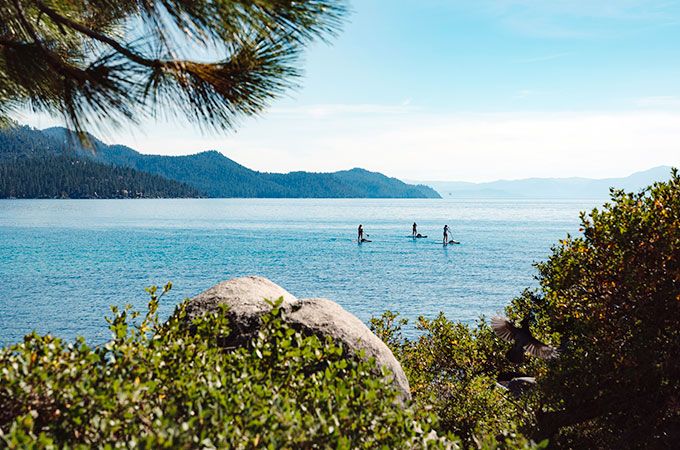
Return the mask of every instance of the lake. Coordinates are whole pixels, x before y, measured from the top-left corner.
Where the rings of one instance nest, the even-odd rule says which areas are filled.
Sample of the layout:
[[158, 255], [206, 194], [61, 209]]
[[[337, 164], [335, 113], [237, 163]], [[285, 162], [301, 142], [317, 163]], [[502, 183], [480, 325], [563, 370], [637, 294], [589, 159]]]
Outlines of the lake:
[[[441, 310], [449, 318], [471, 323], [480, 315], [499, 311], [526, 288], [537, 287], [533, 263], [547, 259], [551, 246], [568, 234], [579, 235], [579, 211], [590, 210], [604, 202], [589, 200], [539, 200], [309, 199], [167, 199], [159, 200], [0, 200], [0, 345], [18, 342], [33, 329], [70, 340], [80, 334], [96, 345], [110, 338], [104, 317], [111, 314], [108, 306], [129, 303], [143, 312], [148, 301], [147, 286], [173, 282], [173, 290], [161, 300], [160, 313], [166, 318], [178, 303], [230, 278], [252, 275], [265, 276], [298, 297], [327, 297], [365, 321], [389, 309], [413, 320], [421, 316], [433, 317]], [[441, 245], [443, 224], [448, 224], [461, 245]], [[356, 243], [357, 227], [361, 222], [372, 243]], [[409, 239], [414, 220], [427, 239]]]

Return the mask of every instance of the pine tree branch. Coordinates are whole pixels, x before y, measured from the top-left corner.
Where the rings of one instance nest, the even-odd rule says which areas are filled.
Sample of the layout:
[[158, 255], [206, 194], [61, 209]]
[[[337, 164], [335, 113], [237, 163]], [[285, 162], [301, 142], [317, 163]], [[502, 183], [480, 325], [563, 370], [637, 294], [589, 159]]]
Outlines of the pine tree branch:
[[108, 45], [118, 52], [132, 61], [145, 66], [155, 68], [166, 66], [169, 64], [156, 59], [154, 60], [146, 58], [124, 46], [114, 39], [93, 30], [67, 18], [62, 16], [39, 0], [34, 0], [40, 12], [48, 16], [58, 25], [62, 25], [79, 32], [91, 38]]
[[[77, 131], [83, 131], [81, 120], [96, 117], [115, 124], [115, 113], [135, 123], [137, 116], [155, 111], [150, 107], [171, 105], [163, 113], [184, 115], [191, 121], [221, 129], [232, 128], [239, 116], [259, 114], [269, 101], [284, 90], [296, 86], [289, 80], [300, 76], [294, 65], [302, 46], [313, 38], [333, 33], [339, 26], [345, 0], [313, 0], [298, 2], [286, 0], [110, 0], [53, 2], [46, 0], [0, 0], [0, 27], [10, 33], [0, 33], [0, 60], [6, 73], [0, 73], [0, 114], [16, 108], [9, 103], [17, 99], [25, 100], [36, 109], [62, 113]], [[221, 55], [219, 60], [203, 62], [191, 56], [176, 58], [174, 50], [182, 50], [182, 32], [188, 39], [198, 33], [209, 51], [211, 42]], [[127, 21], [138, 20], [153, 26], [152, 36], [144, 36], [153, 48], [141, 47], [117, 34]], [[165, 18], [173, 22], [166, 27]]]
[[67, 76], [72, 76], [77, 79], [81, 79], [81, 73], [73, 70], [74, 69], [68, 67], [61, 63], [58, 59], [54, 57], [53, 53], [47, 49], [33, 27], [27, 19], [23, 6], [20, 0], [12, 0], [20, 20], [26, 31], [30, 36], [34, 43], [44, 55], [47, 62], [52, 68], [62, 75]]

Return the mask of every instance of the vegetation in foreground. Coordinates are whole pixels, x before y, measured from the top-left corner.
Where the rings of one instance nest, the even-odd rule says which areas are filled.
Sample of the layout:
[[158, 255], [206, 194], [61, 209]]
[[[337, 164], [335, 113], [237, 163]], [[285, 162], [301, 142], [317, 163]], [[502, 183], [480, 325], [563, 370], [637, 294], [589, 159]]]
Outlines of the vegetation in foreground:
[[[226, 351], [217, 344], [230, 327], [221, 313], [198, 319], [195, 333], [183, 326], [184, 304], [164, 324], [157, 321], [155, 288], [146, 317], [134, 326], [135, 313], [115, 310], [110, 327], [115, 338], [103, 347], [90, 348], [82, 338], [72, 346], [49, 336], [28, 335], [23, 343], [3, 350], [0, 357], [0, 439], [7, 447], [78, 447], [391, 448], [443, 447], [445, 442], [425, 440], [431, 429], [466, 448], [529, 448], [549, 445], [555, 448], [677, 448], [680, 441], [680, 328], [680, 178], [674, 170], [671, 179], [635, 194], [613, 191], [611, 203], [582, 217], [583, 235], [562, 240], [547, 261], [538, 265], [539, 288], [516, 297], [506, 311], [514, 322], [530, 313], [537, 319], [531, 331], [541, 340], [561, 345], [561, 357], [547, 361], [530, 358], [517, 367], [503, 359], [508, 346], [496, 337], [483, 318], [474, 327], [450, 321], [442, 316], [417, 321], [421, 336], [413, 341], [401, 338], [400, 330], [407, 323], [391, 312], [371, 321], [374, 331], [387, 342], [403, 366], [411, 384], [413, 403], [403, 408], [385, 376], [375, 378], [375, 363], [346, 359], [335, 343], [301, 335], [283, 324], [277, 306], [265, 317], [262, 332], [250, 347]], [[528, 375], [536, 377], [537, 385], [522, 394], [512, 395], [495, 385], [499, 376]]]
[[[481, 436], [509, 434], [517, 430], [538, 441], [548, 438], [552, 448], [680, 448], [680, 270], [680, 178], [674, 169], [670, 181], [655, 184], [636, 194], [613, 191], [610, 203], [581, 216], [583, 236], [562, 239], [547, 261], [537, 265], [539, 288], [514, 299], [506, 311], [515, 324], [531, 313], [536, 317], [533, 332], [540, 339], [561, 346], [561, 357], [547, 361], [529, 358], [521, 365], [512, 365], [503, 358], [508, 346], [498, 339], [483, 318], [473, 327], [450, 321], [441, 315], [432, 320], [420, 319], [416, 325], [422, 334], [416, 341], [404, 340], [399, 332], [406, 322], [391, 311], [372, 321], [372, 328], [390, 347], [400, 361], [409, 379], [416, 409], [431, 405], [439, 420], [439, 432], [452, 432], [461, 437], [466, 445], [473, 445]], [[496, 379], [514, 375], [536, 376], [537, 386], [524, 394], [515, 396], [496, 387]]]
[[554, 342], [563, 342], [566, 348], [561, 358], [548, 367], [540, 386], [540, 399], [545, 405], [536, 425], [539, 433], [556, 436], [560, 446], [574, 448], [678, 448], [680, 444], [680, 285], [680, 175], [674, 169], [668, 182], [655, 184], [635, 195], [616, 190], [602, 211], [593, 210], [589, 217], [582, 215], [584, 237], [564, 239], [547, 261], [538, 265], [540, 291], [528, 292], [513, 301], [508, 313], [515, 318], [531, 313], [535, 314], [541, 332]]
[[208, 315], [194, 322], [195, 327], [186, 327], [184, 303], [165, 324], [158, 321], [155, 289], [151, 289], [152, 297], [146, 317], [137, 325], [132, 324], [138, 315], [127, 309], [115, 311], [110, 327], [114, 337], [107, 345], [91, 348], [80, 338], [73, 346], [50, 336], [28, 335], [23, 343], [3, 350], [0, 356], [0, 442], [10, 448], [60, 448], [64, 446], [84, 448], [327, 448], [436, 448], [442, 444], [425, 440], [434, 419], [429, 413], [418, 413], [397, 403], [397, 394], [385, 377], [375, 377], [375, 363], [343, 358], [343, 350], [332, 342], [301, 335], [282, 323], [277, 303], [264, 319], [264, 326], [251, 347], [228, 351], [219, 347], [219, 339], [231, 331], [223, 314]]

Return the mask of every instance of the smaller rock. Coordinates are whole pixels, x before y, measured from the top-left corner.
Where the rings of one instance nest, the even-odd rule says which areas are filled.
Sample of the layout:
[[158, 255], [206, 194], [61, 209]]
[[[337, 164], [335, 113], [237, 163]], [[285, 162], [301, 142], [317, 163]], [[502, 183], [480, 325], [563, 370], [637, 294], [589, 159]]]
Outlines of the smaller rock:
[[508, 391], [515, 396], [517, 396], [533, 388], [535, 384], [535, 377], [523, 376], [525, 377], [515, 377], [509, 380], [504, 380], [496, 382], [498, 386]]

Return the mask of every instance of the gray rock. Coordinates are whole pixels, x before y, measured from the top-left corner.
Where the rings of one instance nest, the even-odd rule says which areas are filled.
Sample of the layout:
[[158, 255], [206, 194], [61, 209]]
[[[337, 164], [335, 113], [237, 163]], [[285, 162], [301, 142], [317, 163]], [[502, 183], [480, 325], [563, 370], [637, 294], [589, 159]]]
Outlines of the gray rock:
[[329, 336], [340, 342], [353, 354], [363, 350], [366, 358], [374, 357], [378, 366], [383, 366], [392, 372], [392, 382], [399, 389], [401, 400], [410, 400], [411, 396], [408, 381], [399, 363], [394, 357], [387, 345], [371, 332], [362, 321], [331, 300], [320, 298], [298, 299], [276, 284], [264, 278], [251, 276], [224, 281], [188, 301], [186, 312], [189, 320], [218, 310], [218, 305], [223, 303], [229, 306], [227, 313], [233, 331], [224, 341], [225, 346], [243, 346], [255, 336], [261, 324], [260, 317], [272, 308], [264, 299], [275, 300], [283, 296], [282, 308], [284, 320], [303, 333], [321, 336]]
[[536, 382], [534, 377], [523, 376], [525, 377], [515, 377], [509, 380], [498, 381], [497, 386], [508, 391], [515, 396], [517, 396], [533, 388]]

